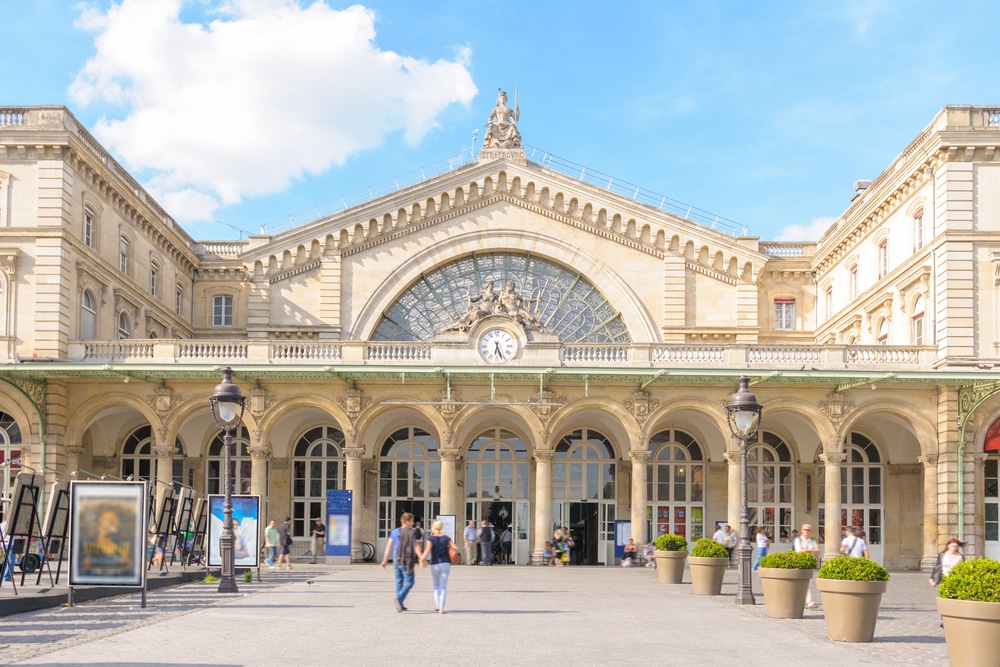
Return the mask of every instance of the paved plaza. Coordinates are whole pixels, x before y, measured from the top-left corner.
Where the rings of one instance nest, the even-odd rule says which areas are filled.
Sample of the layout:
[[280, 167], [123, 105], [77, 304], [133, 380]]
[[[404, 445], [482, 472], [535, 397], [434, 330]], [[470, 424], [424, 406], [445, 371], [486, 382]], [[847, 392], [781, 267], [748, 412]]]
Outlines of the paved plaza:
[[[882, 604], [873, 644], [839, 644], [826, 640], [822, 609], [807, 612], [802, 620], [767, 619], [758, 581], [755, 576], [756, 607], [736, 606], [736, 570], [729, 570], [721, 597], [692, 596], [690, 584], [659, 584], [654, 569], [638, 568], [493, 566], [452, 568], [446, 614], [434, 614], [429, 569], [417, 573], [417, 583], [406, 602], [410, 610], [399, 614], [393, 604], [393, 572], [374, 565], [330, 566], [297, 564], [291, 572], [264, 571], [262, 583], [242, 584], [238, 595], [218, 595], [215, 584], [189, 583], [149, 592], [147, 609], [141, 609], [139, 594], [128, 594], [65, 607], [0, 617], [0, 665], [197, 665], [202, 666], [371, 664], [596, 665], [682, 664], [807, 665], [947, 665], [946, 643], [925, 573], [894, 573]], [[0, 596], [13, 594], [5, 585]]]

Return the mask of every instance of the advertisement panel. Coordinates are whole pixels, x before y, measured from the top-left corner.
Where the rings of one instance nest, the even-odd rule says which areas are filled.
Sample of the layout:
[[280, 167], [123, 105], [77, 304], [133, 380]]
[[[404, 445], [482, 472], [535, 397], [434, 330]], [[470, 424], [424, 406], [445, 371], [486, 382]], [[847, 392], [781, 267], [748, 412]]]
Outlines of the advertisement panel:
[[[235, 495], [230, 497], [233, 505], [232, 513], [234, 536], [234, 549], [235, 567], [258, 567], [260, 554], [259, 537], [259, 518], [260, 496], [252, 495]], [[225, 495], [208, 495], [208, 566], [222, 566], [219, 541], [223, 528]]]
[[352, 490], [327, 490], [327, 511], [326, 556], [351, 556], [351, 524], [352, 502]]
[[106, 586], [143, 587], [146, 572], [144, 555], [147, 508], [146, 484], [141, 482], [73, 481], [70, 485], [70, 586]]

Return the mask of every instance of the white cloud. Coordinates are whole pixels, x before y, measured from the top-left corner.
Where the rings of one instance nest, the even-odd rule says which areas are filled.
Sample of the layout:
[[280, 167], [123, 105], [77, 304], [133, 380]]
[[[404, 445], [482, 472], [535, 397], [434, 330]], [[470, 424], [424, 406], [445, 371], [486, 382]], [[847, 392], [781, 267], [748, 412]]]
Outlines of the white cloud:
[[123, 0], [103, 14], [89, 10], [78, 19], [78, 27], [96, 32], [96, 55], [88, 61], [69, 90], [73, 100], [83, 105], [99, 101], [124, 108], [123, 119], [102, 119], [93, 126], [94, 134], [133, 169], [153, 174], [147, 185], [156, 198], [179, 205], [171, 210], [183, 221], [211, 220], [215, 207], [282, 191], [298, 176], [321, 173], [356, 153], [379, 146], [386, 136], [399, 131], [413, 145], [435, 126], [437, 116], [452, 103], [469, 104], [477, 91], [467, 67], [470, 56], [466, 49], [452, 61], [425, 62], [376, 47], [375, 12], [357, 5], [337, 12], [320, 0], [304, 8], [293, 0], [233, 0], [214, 6], [215, 19], [206, 24], [181, 22], [182, 0]]
[[831, 217], [821, 217], [813, 220], [808, 226], [800, 225], [790, 225], [784, 228], [779, 232], [775, 241], [780, 242], [818, 242], [823, 235], [837, 220], [837, 218]]

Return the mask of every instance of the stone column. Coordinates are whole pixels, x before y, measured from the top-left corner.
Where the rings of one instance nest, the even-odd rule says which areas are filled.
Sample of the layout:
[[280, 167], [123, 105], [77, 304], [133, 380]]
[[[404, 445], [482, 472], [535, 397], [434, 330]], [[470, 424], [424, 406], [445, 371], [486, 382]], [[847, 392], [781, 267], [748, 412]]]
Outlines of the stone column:
[[[438, 452], [441, 459], [441, 515], [447, 515], [458, 516], [458, 509], [457, 471], [457, 467], [460, 456], [460, 449], [439, 449]], [[456, 530], [461, 527], [456, 520]]]
[[551, 451], [536, 451], [534, 456], [536, 463], [534, 505], [534, 542], [531, 563], [536, 564], [543, 563], [544, 543], [551, 538], [552, 531], [552, 461], [555, 453]]
[[927, 571], [933, 569], [938, 553], [937, 472], [937, 455], [918, 455], [918, 462], [923, 465], [923, 552], [921, 562], [921, 571]]
[[173, 479], [172, 475], [174, 448], [171, 444], [167, 442], [168, 436], [166, 429], [154, 429], [154, 436], [155, 442], [152, 448], [152, 452], [156, 458], [155, 490], [156, 506], [155, 520], [159, 520], [164, 497], [168, 491], [172, 491], [173, 485]]
[[820, 455], [820, 461], [824, 464], [825, 490], [824, 504], [825, 514], [824, 522], [825, 536], [825, 546], [822, 560], [824, 561], [838, 556], [842, 539], [841, 530], [841, 464], [845, 462], [847, 456], [840, 452]]
[[363, 519], [362, 512], [365, 500], [364, 495], [364, 475], [361, 462], [364, 452], [364, 447], [348, 447], [343, 450], [346, 460], [346, 489], [352, 491], [351, 544], [351, 562], [363, 562], [363, 551], [361, 535], [361, 523]]
[[[261, 515], [259, 519], [259, 524], [267, 526], [266, 517], [270, 516], [268, 500], [267, 471], [268, 462], [271, 454], [270, 448], [259, 442], [248, 447], [248, 452], [251, 458], [251, 479], [250, 491], [252, 495], [259, 495], [261, 499]], [[238, 446], [234, 443], [233, 448]]]
[[647, 463], [650, 452], [646, 450], [633, 450], [628, 453], [632, 463], [631, 468], [631, 534], [640, 548], [651, 538], [646, 532], [647, 510]]
[[727, 490], [728, 494], [727, 499], [727, 522], [738, 535], [739, 530], [741, 509], [740, 505], [741, 487], [741, 456], [740, 451], [727, 451], [722, 455], [728, 465], [727, 469], [728, 477]]

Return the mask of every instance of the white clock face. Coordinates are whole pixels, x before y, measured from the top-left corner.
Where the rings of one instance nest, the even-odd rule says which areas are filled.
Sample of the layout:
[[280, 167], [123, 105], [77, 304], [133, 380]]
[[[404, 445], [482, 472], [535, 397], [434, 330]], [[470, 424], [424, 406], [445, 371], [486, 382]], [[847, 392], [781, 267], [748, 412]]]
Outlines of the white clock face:
[[479, 351], [483, 359], [490, 363], [502, 363], [511, 359], [514, 355], [516, 348], [516, 343], [512, 335], [504, 329], [493, 329], [486, 332], [480, 340], [479, 345]]

